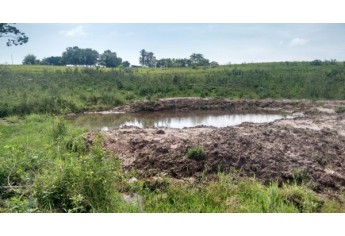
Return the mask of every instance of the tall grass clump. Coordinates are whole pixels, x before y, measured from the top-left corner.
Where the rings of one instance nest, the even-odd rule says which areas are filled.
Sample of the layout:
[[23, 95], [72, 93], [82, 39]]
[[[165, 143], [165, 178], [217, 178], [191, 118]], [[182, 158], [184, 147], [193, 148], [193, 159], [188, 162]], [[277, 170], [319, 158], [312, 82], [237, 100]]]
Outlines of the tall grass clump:
[[0, 121], [0, 136], [6, 135], [5, 139], [0, 139], [0, 212], [129, 212], [138, 211], [138, 207], [126, 203], [121, 197], [118, 185], [123, 178], [118, 159], [105, 151], [103, 147], [103, 138], [101, 134], [97, 134], [91, 145], [86, 146], [86, 139], [83, 134], [86, 129], [73, 127], [60, 117], [31, 115], [26, 117], [19, 118], [16, 124], [4, 121]]
[[204, 159], [206, 155], [203, 147], [199, 146], [195, 146], [197, 147], [192, 147], [189, 149], [188, 150], [187, 154], [189, 159], [198, 160], [202, 160]]
[[218, 180], [209, 183], [202, 187], [193, 182], [169, 184], [162, 189], [159, 188], [154, 190], [150, 189], [144, 192], [144, 202], [146, 211], [151, 212], [233, 212], [264, 213], [283, 212], [287, 213], [292, 212], [320, 212], [324, 202], [314, 193], [303, 186], [291, 185], [286, 185], [279, 187], [275, 182], [267, 186], [263, 185], [255, 179], [241, 178], [232, 174], [220, 174]]

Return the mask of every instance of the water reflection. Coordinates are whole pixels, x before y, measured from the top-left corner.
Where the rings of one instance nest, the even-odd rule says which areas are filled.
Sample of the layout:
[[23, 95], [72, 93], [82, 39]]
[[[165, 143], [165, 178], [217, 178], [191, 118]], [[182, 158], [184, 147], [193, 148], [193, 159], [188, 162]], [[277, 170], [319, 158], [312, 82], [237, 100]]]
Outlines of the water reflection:
[[167, 111], [163, 112], [150, 112], [140, 113], [118, 114], [105, 114], [107, 115], [94, 114], [70, 116], [67, 119], [71, 120], [75, 125], [80, 125], [87, 126], [93, 129], [106, 129], [103, 127], [116, 128], [126, 125], [131, 125], [143, 128], [152, 128], [163, 127], [176, 128], [193, 127], [201, 125], [220, 127], [232, 126], [240, 124], [244, 122], [262, 123], [267, 122], [271, 122], [278, 119], [285, 118], [292, 118], [292, 115], [276, 114], [232, 114], [228, 112], [220, 111]]

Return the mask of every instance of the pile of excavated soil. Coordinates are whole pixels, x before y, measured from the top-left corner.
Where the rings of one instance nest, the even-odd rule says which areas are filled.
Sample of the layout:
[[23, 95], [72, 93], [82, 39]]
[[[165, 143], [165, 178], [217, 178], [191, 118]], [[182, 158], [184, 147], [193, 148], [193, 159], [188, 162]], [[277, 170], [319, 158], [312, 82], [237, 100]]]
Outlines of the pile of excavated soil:
[[[125, 170], [136, 169], [140, 177], [144, 178], [167, 175], [177, 179], [192, 177], [196, 178], [206, 174], [213, 176], [220, 172], [230, 172], [235, 170], [244, 176], [255, 177], [264, 183], [275, 181], [279, 183], [298, 181], [310, 181], [314, 190], [321, 193], [334, 192], [339, 192], [345, 188], [345, 129], [344, 114], [338, 114], [333, 112], [338, 103], [345, 104], [341, 102], [324, 102], [321, 107], [319, 103], [293, 101], [295, 102], [287, 102], [289, 110], [293, 106], [292, 112], [310, 111], [307, 115], [291, 119], [284, 119], [269, 123], [260, 124], [244, 123], [238, 126], [222, 128], [206, 127], [200, 127], [180, 129], [165, 128], [161, 129], [141, 129], [134, 127], [126, 127], [119, 129], [114, 129], [104, 133], [104, 146], [119, 157]], [[197, 146], [202, 147], [206, 155], [199, 158], [188, 158], [188, 150]], [[89, 132], [87, 141], [92, 142], [95, 132]]]

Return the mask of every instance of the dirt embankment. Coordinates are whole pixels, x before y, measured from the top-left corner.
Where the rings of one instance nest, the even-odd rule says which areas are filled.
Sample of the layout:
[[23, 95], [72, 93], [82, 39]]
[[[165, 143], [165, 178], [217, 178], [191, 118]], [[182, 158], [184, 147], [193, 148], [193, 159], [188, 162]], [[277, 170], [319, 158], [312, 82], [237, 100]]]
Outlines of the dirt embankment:
[[310, 107], [312, 102], [305, 100], [273, 100], [269, 99], [261, 100], [236, 100], [224, 99], [210, 98], [184, 97], [182, 98], [170, 98], [160, 99], [152, 101], [147, 100], [137, 101], [128, 105], [122, 106], [117, 107], [107, 112], [109, 113], [114, 112], [129, 112], [152, 111], [175, 110], [227, 110], [235, 112], [244, 112], [252, 110], [271, 110], [302, 109], [306, 107]]
[[[223, 101], [199, 99], [165, 99], [149, 105], [137, 103], [126, 108], [131, 111], [141, 110], [186, 109], [200, 109], [200, 104], [204, 104], [207, 108], [228, 109], [235, 111], [245, 111], [249, 109], [261, 111], [278, 110], [302, 115], [291, 119], [285, 119], [263, 124], [244, 123], [238, 126], [222, 128], [206, 127], [199, 127], [183, 129], [142, 129], [131, 127], [115, 129], [105, 133], [104, 147], [113, 152], [122, 160], [124, 169], [136, 168], [141, 177], [163, 176], [167, 175], [179, 179], [190, 177], [197, 178], [208, 173], [210, 177], [216, 175], [219, 171], [228, 172], [235, 170], [244, 176], [254, 176], [262, 182], [278, 181], [279, 183], [295, 181], [311, 181], [313, 189], [318, 192], [323, 193], [338, 191], [345, 189], [345, 115], [335, 113], [336, 108], [345, 105], [345, 101], [328, 101], [320, 102], [283, 100], [279, 101]], [[205, 151], [205, 157], [198, 159], [188, 158], [188, 150], [197, 146], [203, 147]], [[88, 140], [92, 141], [93, 133], [89, 133]]]

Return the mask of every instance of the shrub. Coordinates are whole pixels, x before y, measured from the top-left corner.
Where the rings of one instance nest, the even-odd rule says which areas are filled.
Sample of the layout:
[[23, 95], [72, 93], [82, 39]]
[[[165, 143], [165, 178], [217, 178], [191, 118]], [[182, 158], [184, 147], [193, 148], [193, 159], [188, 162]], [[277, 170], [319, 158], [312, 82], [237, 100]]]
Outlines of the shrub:
[[197, 160], [201, 160], [205, 159], [205, 153], [204, 148], [200, 146], [195, 146], [197, 147], [193, 147], [188, 150], [188, 158], [190, 159]]

